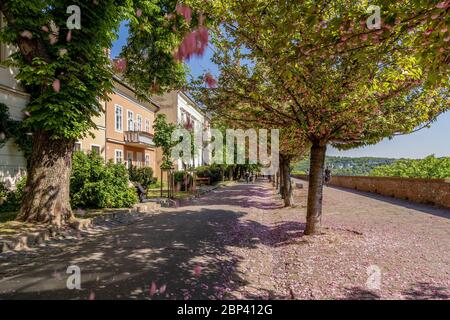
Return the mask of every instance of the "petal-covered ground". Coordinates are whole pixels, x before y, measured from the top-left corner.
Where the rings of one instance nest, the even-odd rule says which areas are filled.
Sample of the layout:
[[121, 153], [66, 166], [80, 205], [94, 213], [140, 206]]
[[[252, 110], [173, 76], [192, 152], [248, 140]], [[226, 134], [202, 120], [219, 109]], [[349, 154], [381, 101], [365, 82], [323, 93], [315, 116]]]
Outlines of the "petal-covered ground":
[[235, 224], [228, 226], [231, 231], [223, 238], [235, 254], [247, 258], [241, 263], [242, 273], [246, 275], [249, 285], [240, 289], [237, 296], [244, 297], [312, 299], [450, 299], [450, 211], [379, 196], [340, 189], [326, 188], [324, 196], [323, 236], [304, 236], [303, 232], [306, 213], [307, 182], [305, 188], [295, 191], [296, 208], [283, 209], [273, 208], [275, 192], [267, 188], [251, 198], [259, 204]]
[[[326, 188], [324, 197], [323, 234], [318, 236], [303, 236], [307, 187], [296, 191], [295, 197], [298, 205], [294, 208], [281, 208], [281, 201], [270, 184], [264, 180], [254, 184], [239, 183], [218, 189], [200, 198], [182, 203], [175, 209], [165, 209], [160, 215], [146, 216], [132, 224], [121, 226], [81, 240], [54, 241], [44, 246], [23, 252], [0, 254], [0, 298], [67, 299], [256, 299], [450, 299], [450, 211], [352, 191]], [[78, 266], [81, 273], [81, 290], [69, 290], [66, 285], [70, 275], [66, 269], [71, 266]]]

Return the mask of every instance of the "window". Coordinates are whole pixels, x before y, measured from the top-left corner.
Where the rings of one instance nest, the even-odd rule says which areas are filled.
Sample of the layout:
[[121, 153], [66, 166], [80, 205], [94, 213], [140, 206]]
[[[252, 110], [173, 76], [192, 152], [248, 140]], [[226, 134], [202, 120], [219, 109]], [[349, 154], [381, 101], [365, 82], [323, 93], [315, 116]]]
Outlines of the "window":
[[133, 153], [132, 151], [128, 151], [127, 154], [127, 160], [128, 168], [131, 168], [133, 165]]
[[137, 131], [142, 131], [142, 116], [138, 114], [137, 117]]
[[141, 152], [137, 152], [136, 157], [136, 163], [137, 167], [141, 167], [143, 163], [143, 154]]
[[80, 142], [75, 142], [73, 150], [74, 152], [79, 151], [81, 151], [82, 146]]
[[118, 164], [122, 163], [123, 161], [123, 151], [118, 149], [116, 149], [115, 152], [115, 163]]
[[146, 132], [150, 132], [150, 122], [147, 118], [145, 121], [145, 130]]
[[91, 145], [91, 152], [93, 153], [97, 153], [95, 154], [99, 155], [101, 154], [101, 150], [99, 145]]
[[133, 111], [128, 110], [127, 113], [127, 130], [130, 131], [134, 131], [134, 115]]
[[150, 155], [146, 154], [145, 157], [145, 165], [146, 167], [150, 167]]
[[118, 105], [116, 105], [115, 108], [115, 129], [117, 132], [121, 132], [122, 130], [122, 120], [123, 122], [122, 115], [122, 107]]

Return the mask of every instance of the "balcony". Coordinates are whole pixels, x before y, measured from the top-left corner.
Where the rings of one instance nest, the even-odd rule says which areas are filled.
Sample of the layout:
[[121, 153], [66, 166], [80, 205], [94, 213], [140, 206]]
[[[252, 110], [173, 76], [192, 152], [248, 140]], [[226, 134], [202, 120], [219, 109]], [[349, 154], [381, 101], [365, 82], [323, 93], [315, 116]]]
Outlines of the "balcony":
[[153, 136], [154, 135], [147, 132], [139, 131], [125, 131], [124, 136], [126, 145], [143, 148], [146, 147], [154, 147]]

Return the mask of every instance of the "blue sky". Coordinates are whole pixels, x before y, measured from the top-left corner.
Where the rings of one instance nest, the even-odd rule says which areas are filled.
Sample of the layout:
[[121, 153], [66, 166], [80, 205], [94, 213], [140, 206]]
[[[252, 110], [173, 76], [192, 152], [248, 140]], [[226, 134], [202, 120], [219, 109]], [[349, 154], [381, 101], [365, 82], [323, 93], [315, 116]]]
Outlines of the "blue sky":
[[[450, 111], [439, 117], [437, 121], [431, 125], [431, 127], [409, 135], [403, 136], [398, 136], [391, 140], [386, 139], [376, 145], [345, 151], [340, 151], [333, 148], [329, 148], [328, 155], [338, 156], [361, 157], [366, 156], [400, 158], [423, 158], [431, 154], [438, 156], [450, 156]], [[215, 75], [218, 73], [217, 68], [211, 61], [212, 52], [209, 48], [203, 57], [194, 57], [187, 63], [191, 70], [192, 76], [196, 78], [208, 71]], [[112, 49], [112, 56], [116, 56], [120, 51], [122, 47], [126, 43], [127, 31], [124, 23], [121, 27], [119, 38], [114, 45]]]

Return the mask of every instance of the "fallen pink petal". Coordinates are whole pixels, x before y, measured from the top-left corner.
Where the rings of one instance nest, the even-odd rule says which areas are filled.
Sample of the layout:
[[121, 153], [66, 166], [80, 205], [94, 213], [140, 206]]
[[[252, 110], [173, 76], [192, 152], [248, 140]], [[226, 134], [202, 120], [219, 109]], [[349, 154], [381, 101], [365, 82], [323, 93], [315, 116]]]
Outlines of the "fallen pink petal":
[[59, 92], [60, 92], [61, 87], [61, 83], [59, 79], [55, 79], [52, 85], [54, 91], [58, 93]]

